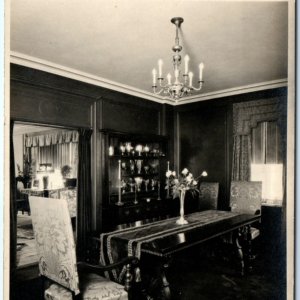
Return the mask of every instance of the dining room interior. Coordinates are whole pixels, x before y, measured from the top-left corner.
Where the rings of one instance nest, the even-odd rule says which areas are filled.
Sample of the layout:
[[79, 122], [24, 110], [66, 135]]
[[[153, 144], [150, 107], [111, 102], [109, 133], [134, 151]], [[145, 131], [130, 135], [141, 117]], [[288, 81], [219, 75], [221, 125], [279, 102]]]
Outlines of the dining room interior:
[[8, 50], [9, 120], [9, 156], [6, 162], [8, 181], [6, 203], [8, 241], [4, 253], [7, 260], [6, 299], [149, 299], [210, 299], [272, 299], [276, 300], [293, 299], [294, 260], [294, 138], [295, 110], [294, 87], [294, 4], [289, 1], [255, 1], [251, 2], [207, 1], [91, 1], [84, 3], [77, 1], [51, 2], [12, 0], [8, 2], [10, 16], [10, 46]]

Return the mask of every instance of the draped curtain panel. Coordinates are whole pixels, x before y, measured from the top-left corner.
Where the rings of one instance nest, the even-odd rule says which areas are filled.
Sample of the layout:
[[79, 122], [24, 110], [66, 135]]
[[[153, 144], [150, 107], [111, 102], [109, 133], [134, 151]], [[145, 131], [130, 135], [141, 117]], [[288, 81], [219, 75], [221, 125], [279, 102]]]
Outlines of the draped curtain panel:
[[269, 122], [265, 122], [259, 123], [257, 127], [252, 129], [251, 141], [252, 147], [252, 163], [257, 164], [283, 164], [283, 150], [280, 131], [277, 122], [271, 121]]
[[256, 128], [260, 122], [275, 121], [282, 125], [284, 121], [285, 110], [282, 109], [282, 99], [278, 98], [272, 98], [272, 99], [253, 101], [238, 103], [233, 104], [233, 127], [234, 143], [232, 169], [232, 180], [239, 181], [237, 180], [248, 181], [250, 180], [251, 149], [251, 134], [252, 128]]
[[78, 187], [77, 196], [78, 198], [77, 207], [77, 255], [79, 260], [85, 260], [86, 256], [86, 250], [88, 239], [87, 234], [89, 234], [91, 230], [91, 209], [92, 205], [91, 186], [91, 140], [92, 130], [86, 129], [79, 129], [78, 156]]
[[54, 169], [59, 169], [65, 165], [69, 165], [72, 169], [72, 176], [77, 177], [78, 153], [78, 143], [69, 142], [71, 143], [58, 144], [46, 146], [38, 147], [33, 147], [29, 148], [31, 153], [30, 158], [31, 156], [31, 161], [35, 161], [37, 168], [40, 164], [51, 163], [53, 168]]
[[72, 169], [72, 177], [77, 177], [78, 155], [78, 145], [79, 135], [77, 131], [59, 131], [47, 134], [35, 136], [25, 136], [25, 152], [26, 156], [30, 157], [30, 161], [34, 169], [38, 168], [40, 164], [51, 163], [54, 170], [55, 169], [59, 169], [65, 165], [69, 165]]

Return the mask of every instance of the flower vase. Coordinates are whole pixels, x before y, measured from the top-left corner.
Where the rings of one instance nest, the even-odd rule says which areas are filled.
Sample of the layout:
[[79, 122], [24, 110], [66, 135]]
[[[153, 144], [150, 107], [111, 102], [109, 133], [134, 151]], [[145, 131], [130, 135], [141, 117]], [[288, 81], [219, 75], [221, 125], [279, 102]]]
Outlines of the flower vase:
[[180, 195], [180, 218], [176, 221], [176, 225], [177, 224], [181, 225], [188, 224], [188, 222], [184, 217], [184, 203], [186, 190], [182, 189], [184, 190], [181, 190]]

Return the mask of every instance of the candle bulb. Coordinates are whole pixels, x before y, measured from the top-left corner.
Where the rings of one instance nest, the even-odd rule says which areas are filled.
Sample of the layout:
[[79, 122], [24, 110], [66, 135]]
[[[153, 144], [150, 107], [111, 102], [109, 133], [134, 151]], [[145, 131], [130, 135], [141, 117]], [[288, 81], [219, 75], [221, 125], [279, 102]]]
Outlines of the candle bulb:
[[118, 163], [119, 163], [118, 174], [118, 179], [121, 180], [121, 160], [119, 160]]
[[189, 57], [187, 54], [184, 58], [185, 64], [185, 70], [184, 74], [188, 74], [188, 69]]
[[158, 62], [158, 71], [159, 69], [158, 73], [159, 71], [158, 76], [160, 78], [162, 78], [162, 67], [163, 63], [162, 59], [159, 59]]
[[188, 75], [189, 77], [189, 86], [192, 87], [193, 73], [191, 72], [190, 71]]
[[154, 69], [152, 70], [153, 78], [153, 86], [157, 85], [156, 84], [156, 73], [157, 75], [156, 69]]
[[169, 72], [167, 75], [168, 85], [171, 85], [171, 75]]
[[199, 65], [199, 80], [202, 81], [202, 77], [203, 73], [204, 65], [205, 64], [201, 63]]

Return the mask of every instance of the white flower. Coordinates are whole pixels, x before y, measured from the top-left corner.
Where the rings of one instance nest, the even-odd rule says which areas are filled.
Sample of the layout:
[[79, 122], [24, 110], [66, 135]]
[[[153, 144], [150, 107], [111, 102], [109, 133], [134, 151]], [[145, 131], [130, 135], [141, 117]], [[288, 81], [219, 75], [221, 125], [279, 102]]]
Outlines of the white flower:
[[166, 172], [166, 177], [169, 178], [172, 174], [172, 170], [171, 172], [170, 170]]
[[186, 176], [188, 173], [189, 172], [187, 168], [185, 168], [182, 170], [182, 174]]
[[197, 185], [199, 183], [195, 180], [193, 180], [192, 184], [195, 185]]
[[206, 171], [203, 171], [201, 175], [201, 176], [206, 177], [208, 175]]
[[175, 178], [176, 175], [176, 172], [174, 171], [173, 170], [172, 174]]
[[179, 181], [176, 177], [174, 180], [174, 184], [178, 185], [177, 184], [179, 183]]
[[190, 174], [186, 177], [186, 181], [189, 183], [191, 183], [193, 180], [193, 176], [194, 175]]

